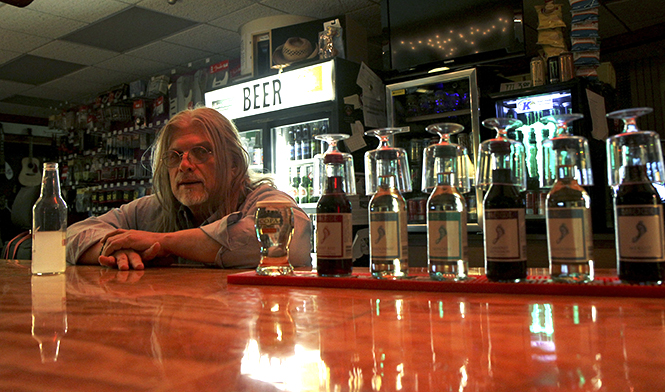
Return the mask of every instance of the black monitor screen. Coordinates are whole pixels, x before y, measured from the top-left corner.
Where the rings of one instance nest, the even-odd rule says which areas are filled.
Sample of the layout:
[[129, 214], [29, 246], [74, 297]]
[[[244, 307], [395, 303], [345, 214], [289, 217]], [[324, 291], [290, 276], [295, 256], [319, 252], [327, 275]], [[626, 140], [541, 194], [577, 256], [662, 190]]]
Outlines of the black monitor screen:
[[388, 30], [390, 37], [390, 50], [391, 70], [404, 70], [419, 66], [438, 63], [450, 67], [473, 63], [490, 61], [524, 54], [525, 50], [524, 38], [523, 7], [521, 0], [452, 0], [384, 0], [383, 24]]

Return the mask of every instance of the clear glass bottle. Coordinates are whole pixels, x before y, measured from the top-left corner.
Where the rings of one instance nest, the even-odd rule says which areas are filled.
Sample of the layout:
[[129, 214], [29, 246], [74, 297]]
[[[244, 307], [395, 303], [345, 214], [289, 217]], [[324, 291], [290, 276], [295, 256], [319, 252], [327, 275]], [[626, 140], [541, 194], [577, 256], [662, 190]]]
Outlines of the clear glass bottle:
[[663, 206], [656, 190], [647, 174], [646, 165], [626, 165], [623, 178], [614, 197], [616, 250], [618, 275], [620, 279], [633, 283], [650, 282], [662, 283], [665, 279], [665, 240], [663, 216]]
[[396, 187], [395, 177], [391, 175], [378, 176], [378, 184], [376, 192], [372, 197], [369, 204], [370, 232], [369, 236], [370, 244], [370, 271], [373, 276], [381, 278], [400, 278], [408, 276], [408, 243], [407, 222], [406, 203], [404, 198]]
[[43, 175], [40, 196], [33, 207], [32, 250], [32, 273], [39, 275], [64, 273], [66, 266], [66, 252], [67, 206], [61, 195], [58, 163], [43, 163]]
[[547, 234], [550, 275], [554, 281], [574, 283], [584, 283], [594, 280], [593, 240], [592, 236], [590, 206], [591, 202], [589, 195], [578, 183], [574, 177], [573, 166], [569, 165], [559, 165], [558, 170], [558, 178], [547, 196], [546, 203], [546, 216]]
[[427, 200], [427, 215], [428, 267], [430, 278], [434, 280], [462, 280], [468, 277], [468, 263], [467, 218], [465, 202], [464, 198], [452, 183], [452, 173], [438, 173], [437, 178], [437, 185]]

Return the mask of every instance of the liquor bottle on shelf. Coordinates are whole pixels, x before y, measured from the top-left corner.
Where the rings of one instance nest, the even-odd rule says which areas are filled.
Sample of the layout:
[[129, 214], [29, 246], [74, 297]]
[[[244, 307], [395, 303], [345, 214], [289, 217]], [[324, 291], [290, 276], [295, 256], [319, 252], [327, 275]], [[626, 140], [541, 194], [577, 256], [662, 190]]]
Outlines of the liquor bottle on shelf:
[[[556, 132], [553, 138], [546, 140], [543, 145], [546, 166], [556, 168], [556, 180], [546, 198], [545, 208], [550, 276], [554, 281], [570, 283], [584, 283], [594, 280], [593, 237], [591, 228], [590, 197], [582, 186], [593, 186], [593, 179], [589, 156], [588, 142], [584, 137], [571, 135], [568, 130], [571, 122], [583, 118], [581, 114], [570, 113], [544, 117], [541, 122], [556, 123]], [[541, 176], [542, 189], [549, 187], [548, 178]]]
[[302, 159], [309, 159], [312, 157], [311, 150], [311, 134], [309, 124], [306, 123], [301, 126], [301, 143]]
[[309, 194], [308, 190], [309, 186], [309, 179], [306, 173], [306, 166], [301, 166], [303, 167], [299, 167], [300, 179], [299, 188], [298, 186], [299, 203], [303, 204], [305, 203], [309, 203]]
[[428, 132], [439, 134], [440, 138], [439, 142], [425, 148], [423, 164], [422, 191], [430, 194], [427, 203], [427, 219], [428, 269], [431, 280], [465, 280], [468, 276], [468, 253], [467, 212], [465, 200], [460, 191], [465, 192], [470, 190], [470, 185], [465, 150], [460, 146], [449, 142], [450, 135], [461, 132], [465, 127], [454, 123], [438, 123], [425, 127]]
[[292, 181], [293, 197], [296, 202], [296, 203], [300, 203], [300, 198], [299, 189], [301, 180], [300, 177], [300, 168], [296, 167], [294, 172], [294, 176], [292, 177]]
[[300, 125], [294, 127], [294, 134], [295, 156], [295, 160], [299, 160], [303, 159], [302, 144], [302, 131]]
[[347, 195], [355, 195], [355, 181], [353, 167], [353, 157], [349, 154], [341, 153], [336, 146], [337, 142], [349, 137], [348, 135], [336, 134], [318, 135], [316, 139], [328, 142], [329, 148], [324, 154], [315, 156], [318, 163], [315, 167], [318, 173], [316, 177], [320, 183], [315, 185], [318, 190], [322, 189], [321, 196], [317, 203], [316, 211], [317, 275], [322, 276], [350, 276], [352, 272], [353, 254], [352, 227], [352, 207]]
[[652, 131], [640, 131], [636, 125], [636, 117], [652, 112], [652, 108], [632, 108], [609, 113], [608, 117], [625, 121], [622, 133], [607, 138], [608, 174], [608, 183], [614, 190], [614, 215], [618, 278], [631, 283], [651, 283], [662, 284], [665, 279], [665, 240], [662, 201], [655, 187], [662, 187], [665, 180], [665, 169], [659, 135]]
[[296, 159], [295, 144], [295, 138], [294, 127], [290, 126], [288, 127], [287, 128], [287, 132], [286, 139], [289, 151], [289, 155], [291, 161]]
[[319, 122], [314, 122], [310, 124], [311, 130], [311, 139], [310, 137], [311, 145], [311, 157], [315, 157], [316, 155], [321, 153], [321, 145], [322, 141], [316, 137], [320, 134], [320, 127]]
[[506, 129], [522, 126], [521, 120], [506, 118], [491, 118], [483, 121], [483, 126], [497, 130], [497, 137], [482, 142], [479, 151], [479, 168], [476, 186], [481, 190], [486, 190], [483, 202], [483, 226], [485, 257], [485, 272], [488, 279], [494, 281], [517, 281], [525, 279], [527, 270], [526, 247], [526, 204], [522, 191], [526, 190], [526, 180], [525, 149], [521, 143], [507, 138]]
[[366, 186], [367, 195], [372, 195], [369, 204], [370, 271], [373, 276], [379, 278], [398, 279], [408, 276], [408, 242], [406, 202], [401, 192], [411, 192], [411, 182], [408, 164], [408, 157], [404, 149], [390, 146], [391, 135], [405, 131], [401, 128], [383, 128], [365, 132], [366, 135], [373, 135], [379, 138], [380, 142], [377, 149], [365, 152]]

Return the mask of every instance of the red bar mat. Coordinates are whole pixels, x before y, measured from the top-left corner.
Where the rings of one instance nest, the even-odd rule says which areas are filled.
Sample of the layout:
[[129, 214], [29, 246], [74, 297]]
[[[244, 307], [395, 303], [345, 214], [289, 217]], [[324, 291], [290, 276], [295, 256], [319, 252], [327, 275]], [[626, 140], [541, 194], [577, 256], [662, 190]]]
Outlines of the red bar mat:
[[476, 276], [462, 282], [442, 282], [430, 280], [428, 276], [423, 274], [411, 276], [406, 279], [393, 280], [372, 278], [369, 273], [354, 273], [352, 277], [333, 278], [327, 277], [318, 277], [316, 273], [298, 271], [292, 276], [280, 276], [274, 277], [257, 275], [255, 271], [249, 271], [236, 274], [228, 275], [227, 280], [228, 284], [332, 288], [387, 290], [466, 293], [555, 295], [578, 296], [631, 297], [665, 298], [665, 286], [629, 284], [623, 283], [616, 277], [608, 277], [596, 278], [593, 282], [584, 284], [576, 284], [556, 283], [551, 281], [545, 276], [529, 276], [525, 282], [515, 283], [507, 283], [491, 282], [484, 276]]

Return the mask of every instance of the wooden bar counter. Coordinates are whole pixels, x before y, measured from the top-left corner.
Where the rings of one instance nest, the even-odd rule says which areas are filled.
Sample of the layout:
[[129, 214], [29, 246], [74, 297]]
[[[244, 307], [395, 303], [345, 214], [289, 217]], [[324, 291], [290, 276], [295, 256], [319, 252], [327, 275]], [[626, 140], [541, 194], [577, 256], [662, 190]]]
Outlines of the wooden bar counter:
[[454, 293], [357, 289], [239, 285], [227, 284], [227, 276], [241, 271], [183, 267], [161, 268], [123, 272], [95, 266], [68, 266], [66, 274], [53, 277], [31, 277], [29, 261], [0, 260], [0, 391], [520, 391], [665, 391], [665, 298], [636, 298]]

